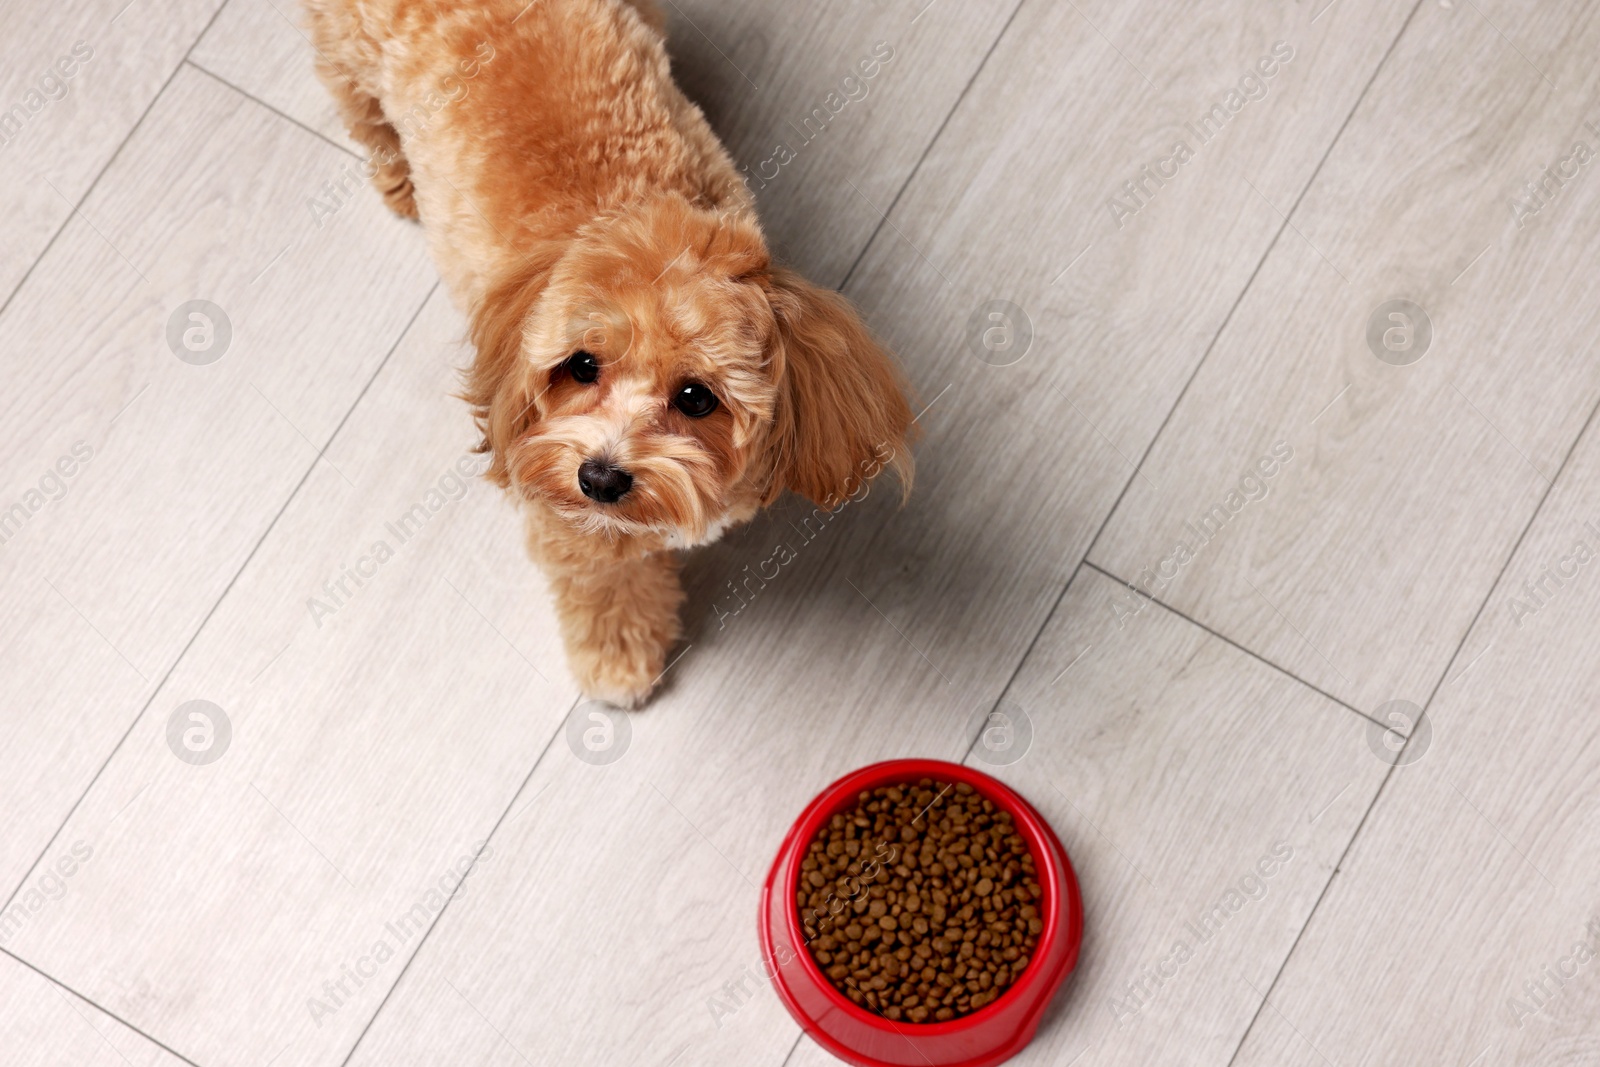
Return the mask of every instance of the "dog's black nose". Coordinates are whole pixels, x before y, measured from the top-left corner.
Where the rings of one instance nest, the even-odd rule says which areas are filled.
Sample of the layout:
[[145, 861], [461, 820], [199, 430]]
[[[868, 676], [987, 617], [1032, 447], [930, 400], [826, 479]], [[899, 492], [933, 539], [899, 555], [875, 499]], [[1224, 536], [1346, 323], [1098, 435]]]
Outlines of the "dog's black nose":
[[582, 463], [578, 471], [578, 479], [581, 490], [590, 499], [604, 503], [614, 503], [628, 493], [633, 481], [631, 474], [619, 468], [591, 459]]

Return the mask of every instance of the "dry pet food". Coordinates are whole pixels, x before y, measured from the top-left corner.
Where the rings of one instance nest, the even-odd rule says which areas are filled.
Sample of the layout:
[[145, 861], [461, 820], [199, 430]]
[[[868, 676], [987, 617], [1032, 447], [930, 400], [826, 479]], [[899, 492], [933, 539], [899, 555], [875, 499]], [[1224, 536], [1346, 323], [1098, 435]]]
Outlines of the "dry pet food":
[[855, 808], [833, 815], [812, 842], [802, 863], [796, 897], [805, 939], [816, 964], [840, 992], [856, 1004], [892, 1020], [918, 1023], [947, 1021], [974, 1012], [999, 997], [1026, 969], [1043, 928], [1037, 907], [1041, 894], [1032, 855], [1007, 814], [968, 785], [924, 780], [860, 792]]

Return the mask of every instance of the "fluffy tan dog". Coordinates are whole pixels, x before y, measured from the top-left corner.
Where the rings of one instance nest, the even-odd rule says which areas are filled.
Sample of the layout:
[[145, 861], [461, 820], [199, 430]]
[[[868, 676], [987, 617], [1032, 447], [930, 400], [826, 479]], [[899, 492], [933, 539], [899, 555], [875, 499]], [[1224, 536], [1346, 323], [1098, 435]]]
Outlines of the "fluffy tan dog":
[[421, 218], [446, 285], [469, 319], [476, 355], [465, 389], [491, 460], [487, 475], [526, 505], [529, 553], [550, 576], [571, 667], [588, 695], [631, 707], [648, 697], [680, 635], [679, 548], [710, 542], [789, 488], [830, 511], [885, 465], [909, 488], [911, 415], [901, 376], [846, 301], [771, 263], [750, 193], [700, 112], [672, 82], [659, 13], [651, 0], [307, 0], [320, 73], [358, 142], [370, 149], [373, 182], [397, 214]]

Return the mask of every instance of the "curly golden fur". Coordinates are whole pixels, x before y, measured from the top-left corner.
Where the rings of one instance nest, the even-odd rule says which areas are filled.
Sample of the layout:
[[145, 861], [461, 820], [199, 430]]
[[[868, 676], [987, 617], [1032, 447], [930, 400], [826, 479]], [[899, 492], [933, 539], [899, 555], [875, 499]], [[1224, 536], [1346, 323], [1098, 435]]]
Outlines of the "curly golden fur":
[[653, 689], [681, 632], [677, 549], [710, 541], [789, 489], [830, 510], [842, 503], [862, 475], [890, 465], [909, 488], [911, 414], [900, 373], [845, 300], [772, 263], [748, 189], [701, 113], [672, 83], [660, 15], [651, 0], [482, 0], [306, 0], [320, 76], [340, 106], [352, 136], [370, 151], [371, 180], [395, 213], [421, 219], [448, 291], [468, 317], [476, 353], [465, 391], [491, 459], [487, 475], [525, 506], [530, 554], [549, 576], [572, 669], [587, 695], [636, 707]]

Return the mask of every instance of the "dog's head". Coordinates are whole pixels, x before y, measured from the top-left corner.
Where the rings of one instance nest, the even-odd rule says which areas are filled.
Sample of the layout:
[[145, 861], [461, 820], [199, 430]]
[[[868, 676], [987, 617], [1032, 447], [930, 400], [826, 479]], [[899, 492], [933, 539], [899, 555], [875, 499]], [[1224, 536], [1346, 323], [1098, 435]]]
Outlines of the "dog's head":
[[898, 370], [844, 299], [771, 264], [760, 230], [749, 218], [701, 211], [680, 200], [665, 200], [592, 222], [576, 239], [533, 251], [519, 270], [489, 291], [471, 316], [476, 353], [464, 396], [473, 406], [490, 457], [489, 479], [545, 503], [579, 529], [610, 533], [659, 533], [699, 542], [728, 512], [770, 502], [786, 487], [832, 510], [886, 466], [909, 488], [911, 414]]

